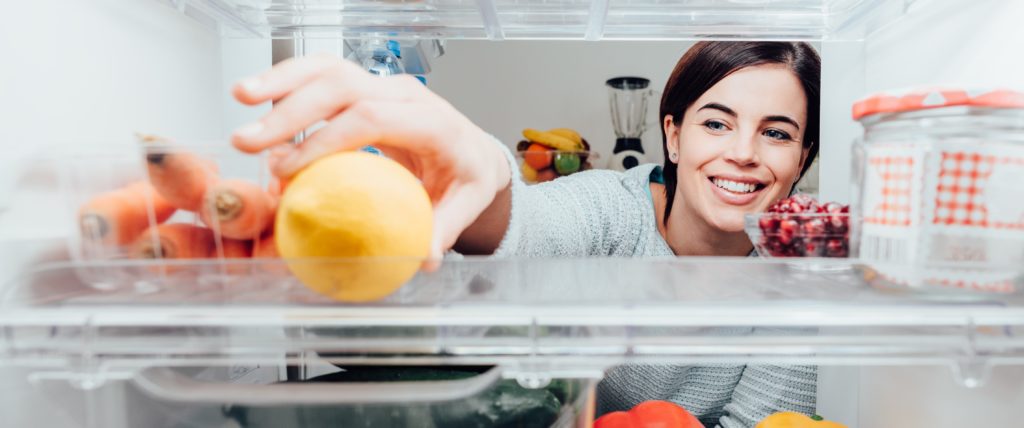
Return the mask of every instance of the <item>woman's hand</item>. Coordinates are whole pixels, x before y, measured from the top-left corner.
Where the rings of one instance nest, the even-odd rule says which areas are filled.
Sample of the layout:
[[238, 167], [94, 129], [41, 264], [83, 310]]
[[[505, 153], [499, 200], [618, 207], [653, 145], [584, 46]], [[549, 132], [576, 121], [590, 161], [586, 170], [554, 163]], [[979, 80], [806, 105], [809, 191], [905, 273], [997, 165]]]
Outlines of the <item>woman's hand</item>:
[[[506, 159], [487, 134], [440, 97], [426, 89], [417, 79], [407, 75], [384, 77], [374, 76], [352, 63], [332, 56], [319, 55], [284, 61], [261, 75], [241, 81], [233, 88], [234, 96], [241, 102], [252, 105], [275, 100], [273, 110], [257, 122], [239, 128], [232, 136], [232, 143], [240, 150], [252, 153], [273, 148], [272, 169], [277, 176], [289, 177], [313, 161], [333, 153], [373, 145], [404, 166], [419, 178], [432, 200], [434, 208], [434, 239], [430, 258], [436, 261], [491, 204], [497, 193], [509, 185], [511, 174]], [[322, 121], [327, 122], [298, 145], [289, 144], [295, 134]]]

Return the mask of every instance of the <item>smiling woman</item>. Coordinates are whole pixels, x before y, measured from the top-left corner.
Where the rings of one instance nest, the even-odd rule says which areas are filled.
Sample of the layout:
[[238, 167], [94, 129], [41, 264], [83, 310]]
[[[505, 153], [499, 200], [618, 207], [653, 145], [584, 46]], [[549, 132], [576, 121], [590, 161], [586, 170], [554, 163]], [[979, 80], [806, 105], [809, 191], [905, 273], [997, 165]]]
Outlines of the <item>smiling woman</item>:
[[[754, 246], [743, 231], [743, 214], [761, 211], [787, 194], [812, 162], [817, 151], [820, 62], [816, 53], [807, 44], [774, 42], [700, 42], [679, 60], [663, 93], [661, 109], [666, 163], [641, 165], [624, 172], [591, 170], [528, 187], [518, 177], [517, 163], [505, 147], [411, 77], [372, 77], [358, 67], [323, 55], [285, 61], [259, 77], [245, 80], [235, 88], [236, 98], [251, 105], [278, 99], [269, 115], [236, 131], [232, 142], [241, 150], [253, 152], [275, 147], [273, 171], [286, 178], [323, 156], [372, 144], [416, 175], [432, 200], [434, 215], [433, 258], [451, 248], [464, 253], [525, 257], [747, 256]], [[708, 426], [751, 427], [766, 416], [779, 411], [815, 412], [816, 368], [804, 366], [689, 365], [625, 366], [612, 369], [598, 388], [598, 414], [628, 409], [645, 400], [665, 400], [681, 405]], [[288, 144], [294, 134], [320, 121], [328, 122], [296, 147]], [[757, 334], [748, 330], [728, 334]]]
[[[667, 83], [661, 103], [660, 115], [662, 119], [665, 157], [664, 184], [652, 183], [652, 195], [659, 212], [660, 231], [677, 255], [738, 255], [750, 251], [750, 241], [742, 234], [744, 214], [764, 211], [770, 204], [790, 193], [817, 153], [820, 74], [820, 64], [817, 54], [806, 44], [748, 42], [744, 43], [698, 43], [681, 58]], [[715, 242], [714, 249], [700, 244]], [[706, 237], [702, 240], [692, 240], [693, 235]]]

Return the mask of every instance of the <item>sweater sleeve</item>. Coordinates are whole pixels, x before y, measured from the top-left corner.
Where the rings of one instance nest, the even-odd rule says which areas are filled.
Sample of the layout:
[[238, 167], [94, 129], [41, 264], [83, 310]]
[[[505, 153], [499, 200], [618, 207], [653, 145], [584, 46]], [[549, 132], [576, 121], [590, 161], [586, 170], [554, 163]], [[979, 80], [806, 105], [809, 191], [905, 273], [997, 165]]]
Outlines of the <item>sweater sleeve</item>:
[[761, 420], [774, 413], [782, 411], [793, 411], [804, 414], [814, 414], [816, 405], [817, 370], [814, 366], [747, 365], [744, 370], [740, 379], [732, 394], [732, 401], [723, 408], [725, 415], [721, 417], [719, 427], [724, 428], [746, 428], [753, 427]]
[[512, 201], [509, 225], [494, 255], [500, 257], [514, 256], [523, 257], [567, 257], [632, 255], [639, 239], [643, 220], [643, 206], [638, 204], [637, 195], [623, 186], [623, 173], [605, 170], [585, 171], [544, 183], [527, 186], [522, 180], [517, 163], [507, 148], [501, 145], [513, 172], [511, 194]]

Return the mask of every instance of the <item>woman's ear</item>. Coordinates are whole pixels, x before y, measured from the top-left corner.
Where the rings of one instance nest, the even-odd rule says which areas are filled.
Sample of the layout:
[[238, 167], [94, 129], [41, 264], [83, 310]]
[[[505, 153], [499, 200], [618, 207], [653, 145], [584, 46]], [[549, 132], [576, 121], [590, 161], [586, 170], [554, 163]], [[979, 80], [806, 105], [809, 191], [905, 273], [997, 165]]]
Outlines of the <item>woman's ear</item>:
[[679, 127], [675, 125], [672, 115], [666, 115], [663, 119], [663, 127], [666, 138], [665, 143], [669, 158], [673, 163], [677, 163], [679, 154], [679, 135], [680, 131]]

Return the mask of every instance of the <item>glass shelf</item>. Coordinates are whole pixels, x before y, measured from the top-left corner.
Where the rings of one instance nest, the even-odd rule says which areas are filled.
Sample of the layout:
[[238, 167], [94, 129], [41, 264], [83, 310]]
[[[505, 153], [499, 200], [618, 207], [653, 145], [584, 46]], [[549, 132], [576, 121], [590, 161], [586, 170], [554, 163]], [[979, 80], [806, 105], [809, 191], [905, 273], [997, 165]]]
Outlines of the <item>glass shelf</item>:
[[[829, 261], [831, 271], [814, 271], [825, 260], [787, 261], [738, 258], [503, 260], [469, 258], [445, 262], [436, 273], [420, 273], [396, 293], [380, 301], [360, 304], [337, 302], [310, 291], [291, 277], [279, 262], [253, 259], [226, 270], [222, 262], [180, 264], [170, 276], [153, 275], [151, 262], [60, 263], [43, 266], [16, 279], [0, 308], [0, 362], [52, 367], [80, 367], [86, 359], [98, 377], [118, 377], [150, 365], [187, 365], [248, 361], [278, 361], [284, 355], [318, 354], [336, 364], [457, 364], [502, 366], [508, 377], [541, 371], [544, 376], [564, 378], [597, 377], [608, 367], [628, 362], [664, 364], [728, 362], [794, 364], [950, 364], [966, 368], [1024, 361], [1024, 298], [1018, 294], [983, 294], [937, 290], [899, 288], [875, 282], [869, 268], [852, 261]], [[78, 279], [106, 277], [102, 290]], [[363, 261], [334, 261], [325, 263], [368, 263]]]
[[214, 26], [230, 37], [319, 38], [382, 36], [395, 39], [494, 39], [639, 40], [752, 39], [807, 40], [861, 40], [876, 29], [903, 15], [913, 0], [538, 0], [161, 0]]

